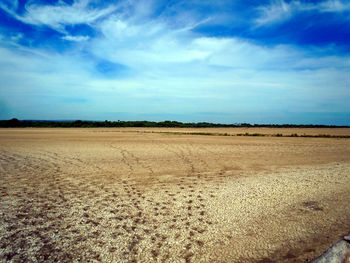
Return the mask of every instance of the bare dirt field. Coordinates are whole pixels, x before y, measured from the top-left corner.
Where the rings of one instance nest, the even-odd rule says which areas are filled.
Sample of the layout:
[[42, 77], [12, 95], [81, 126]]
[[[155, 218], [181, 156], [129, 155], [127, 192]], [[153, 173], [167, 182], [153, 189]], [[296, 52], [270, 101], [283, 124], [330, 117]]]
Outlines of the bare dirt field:
[[[308, 262], [318, 256], [332, 244], [350, 231], [350, 138], [257, 137], [173, 134], [193, 129], [138, 129], [134, 128], [86, 129], [0, 129], [0, 262], [223, 262]], [[236, 129], [195, 129], [196, 132], [237, 134], [247, 132], [256, 132], [266, 134], [282, 133], [350, 135], [350, 129], [279, 129], [251, 128], [247, 131]]]
[[110, 131], [115, 133], [116, 131], [123, 132], [163, 133], [177, 133], [181, 134], [192, 133], [190, 134], [196, 133], [201, 134], [203, 133], [225, 135], [232, 135], [243, 134], [247, 133], [252, 134], [257, 133], [255, 134], [268, 135], [281, 134], [286, 136], [294, 134], [298, 134], [299, 136], [306, 135], [316, 136], [319, 135], [344, 136], [350, 136], [350, 128], [288, 128], [248, 127], [242, 127], [238, 128], [128, 128], [110, 129], [112, 130], [104, 129], [100, 129], [106, 132]]

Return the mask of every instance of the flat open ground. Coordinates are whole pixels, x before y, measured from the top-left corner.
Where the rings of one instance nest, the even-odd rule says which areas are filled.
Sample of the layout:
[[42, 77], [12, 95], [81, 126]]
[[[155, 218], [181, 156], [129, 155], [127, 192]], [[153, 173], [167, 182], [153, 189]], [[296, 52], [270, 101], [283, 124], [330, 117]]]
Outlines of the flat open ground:
[[[165, 131], [184, 131], [193, 129], [138, 129], [134, 128], [114, 129], [0, 129], [0, 261], [27, 262], [74, 261], [89, 262], [300, 262], [312, 260], [343, 236], [350, 232], [350, 138], [257, 137], [192, 135], [159, 133]], [[282, 133], [350, 135], [350, 129], [253, 129], [248, 130], [230, 129], [198, 129], [194, 131], [235, 134], [245, 132], [268, 134]]]

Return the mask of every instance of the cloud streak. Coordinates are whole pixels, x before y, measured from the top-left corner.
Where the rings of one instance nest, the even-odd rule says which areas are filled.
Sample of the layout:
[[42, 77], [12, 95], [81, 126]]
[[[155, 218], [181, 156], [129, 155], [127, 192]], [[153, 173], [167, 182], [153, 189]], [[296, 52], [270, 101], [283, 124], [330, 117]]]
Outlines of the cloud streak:
[[256, 25], [259, 26], [269, 25], [285, 21], [291, 18], [292, 16], [300, 13], [314, 11], [320, 13], [333, 13], [350, 12], [350, 4], [339, 0], [327, 0], [314, 3], [310, 3], [302, 1], [293, 0], [289, 2], [282, 0], [271, 0], [270, 4], [257, 7], [259, 15], [255, 20]]
[[62, 39], [70, 41], [80, 42], [81, 41], [86, 41], [90, 38], [87, 36], [73, 36], [67, 35], [63, 37], [62, 38]]

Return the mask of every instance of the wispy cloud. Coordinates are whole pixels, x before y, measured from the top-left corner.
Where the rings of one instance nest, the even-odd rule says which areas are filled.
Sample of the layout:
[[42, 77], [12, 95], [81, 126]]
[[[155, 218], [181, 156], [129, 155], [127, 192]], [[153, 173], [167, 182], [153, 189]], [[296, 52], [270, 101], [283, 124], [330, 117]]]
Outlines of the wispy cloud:
[[293, 10], [291, 5], [284, 2], [284, 0], [275, 0], [270, 3], [270, 4], [266, 6], [262, 6], [258, 7], [258, 8], [260, 15], [255, 21], [259, 26], [276, 22], [282, 21], [289, 18], [292, 14]]
[[62, 39], [70, 41], [80, 42], [81, 41], [85, 41], [89, 39], [89, 37], [87, 36], [75, 36], [67, 35], [63, 37], [62, 38]]
[[348, 1], [336, 0], [327, 0], [317, 3], [305, 4], [301, 4], [301, 10], [315, 10], [321, 12], [339, 12], [350, 11], [350, 4]]
[[293, 0], [289, 2], [282, 0], [271, 0], [268, 5], [264, 5], [257, 7], [257, 9], [259, 16], [255, 20], [256, 25], [259, 26], [267, 25], [280, 22], [287, 20], [296, 14], [304, 12], [313, 11], [321, 13], [325, 13], [327, 12], [332, 13], [336, 13], [341, 12], [350, 11], [350, 3], [344, 2], [340, 0], [326, 0], [313, 3], [303, 1]]
[[26, 4], [25, 12], [22, 16], [16, 13], [16, 4], [12, 5], [0, 4], [0, 8], [13, 15], [17, 19], [25, 23], [36, 25], [43, 25], [51, 27], [57, 30], [64, 31], [65, 25], [70, 25], [86, 23], [88, 24], [93, 22], [117, 10], [121, 6], [117, 5], [111, 5], [108, 7], [102, 9], [94, 8], [89, 8], [89, 0], [81, 0], [74, 2], [71, 6], [60, 0], [56, 5], [41, 5], [33, 3]]

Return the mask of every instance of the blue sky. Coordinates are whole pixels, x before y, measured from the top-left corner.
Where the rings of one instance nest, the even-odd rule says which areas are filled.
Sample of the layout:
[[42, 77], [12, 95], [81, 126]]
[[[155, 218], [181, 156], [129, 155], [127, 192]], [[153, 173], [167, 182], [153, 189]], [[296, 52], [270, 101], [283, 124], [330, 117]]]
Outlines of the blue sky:
[[203, 121], [229, 123], [247, 122], [254, 123], [302, 123], [350, 125], [350, 0], [230, 0], [142, 1], [52, 0], [48, 1], [22, 0], [0, 0], [0, 119], [18, 118], [23, 119], [152, 120]]

